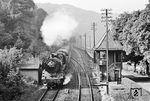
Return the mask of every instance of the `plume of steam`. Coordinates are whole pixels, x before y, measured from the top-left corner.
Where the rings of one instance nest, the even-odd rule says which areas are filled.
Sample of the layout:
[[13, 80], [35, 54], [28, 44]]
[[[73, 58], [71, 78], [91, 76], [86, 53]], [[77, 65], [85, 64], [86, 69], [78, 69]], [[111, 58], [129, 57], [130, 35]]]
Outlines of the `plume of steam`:
[[58, 36], [62, 38], [62, 40], [66, 39], [67, 40], [70, 38], [73, 32], [77, 26], [78, 24], [76, 20], [68, 13], [67, 14], [66, 10], [63, 9], [53, 13], [52, 16], [47, 16], [43, 23], [42, 27], [41, 28], [42, 33], [44, 38], [44, 42], [48, 45], [52, 45], [56, 40]]
[[63, 83], [63, 85], [64, 85], [68, 84], [71, 80], [72, 78], [72, 74], [67, 74], [65, 77], [65, 79]]

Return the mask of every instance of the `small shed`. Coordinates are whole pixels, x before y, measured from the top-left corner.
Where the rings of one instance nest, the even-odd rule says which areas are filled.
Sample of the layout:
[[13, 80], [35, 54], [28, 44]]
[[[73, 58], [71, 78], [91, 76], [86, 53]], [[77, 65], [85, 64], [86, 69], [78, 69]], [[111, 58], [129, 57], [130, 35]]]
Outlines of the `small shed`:
[[24, 64], [21, 64], [20, 69], [19, 67], [19, 72], [23, 75], [27, 77], [31, 78], [39, 83], [40, 83], [41, 77], [41, 70], [39, 68], [40, 63], [39, 59], [31, 59], [33, 60], [29, 60], [31, 61]]
[[[120, 70], [120, 74], [121, 76], [122, 64], [122, 60], [123, 48], [120, 44], [120, 43], [114, 40], [113, 41], [113, 36], [111, 32], [112, 31], [109, 31], [108, 36], [108, 62], [109, 68], [108, 66], [109, 72], [109, 73], [114, 80], [114, 72], [117, 68], [118, 69]], [[100, 68], [100, 71], [104, 73], [105, 71], [106, 73], [106, 61], [107, 63], [106, 58], [106, 40], [107, 42], [106, 38], [107, 40], [106, 35], [106, 33], [105, 33], [95, 48], [95, 55], [96, 63], [98, 63]]]
[[24, 65], [26, 66], [22, 66], [19, 71], [20, 71], [21, 74], [31, 78], [37, 81], [38, 83], [39, 81], [38, 74], [39, 76], [38, 72], [39, 74], [39, 66], [37, 65]]

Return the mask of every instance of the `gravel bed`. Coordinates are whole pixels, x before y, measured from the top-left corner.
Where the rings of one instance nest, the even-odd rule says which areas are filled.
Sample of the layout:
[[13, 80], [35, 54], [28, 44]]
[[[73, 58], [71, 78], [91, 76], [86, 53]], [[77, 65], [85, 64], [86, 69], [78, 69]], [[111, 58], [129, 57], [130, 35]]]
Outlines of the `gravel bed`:
[[92, 85], [96, 84], [96, 80], [94, 79], [92, 75], [93, 69], [94, 65], [95, 66], [92, 60], [88, 55], [89, 54], [85, 53], [86, 52], [82, 50], [78, 50], [82, 53], [82, 59], [83, 57], [82, 61], [83, 59], [85, 69], [87, 72], [90, 78], [91, 84], [93, 87], [93, 89], [94, 101], [101, 101], [102, 96], [101, 95], [99, 90], [98, 87]]
[[56, 97], [56, 101], [77, 101], [78, 91], [77, 89], [66, 89], [68, 88], [61, 90], [59, 93], [57, 99]]

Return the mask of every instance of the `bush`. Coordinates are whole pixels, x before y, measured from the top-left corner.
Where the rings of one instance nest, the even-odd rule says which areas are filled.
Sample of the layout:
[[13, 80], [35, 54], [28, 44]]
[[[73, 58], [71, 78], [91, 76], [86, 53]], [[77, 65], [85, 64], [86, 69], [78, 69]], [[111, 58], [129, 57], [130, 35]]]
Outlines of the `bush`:
[[17, 66], [22, 63], [22, 58], [23, 54], [22, 53], [22, 49], [16, 49], [16, 47], [12, 47], [14, 48], [7, 49], [5, 48], [4, 50], [0, 49], [0, 63], [2, 63], [2, 65], [8, 65], [9, 67], [8, 68], [16, 69]]
[[50, 52], [46, 51], [44, 52], [43, 52], [39, 55], [39, 59], [42, 61], [46, 59], [50, 56]]
[[20, 48], [19, 50], [14, 47], [13, 48], [7, 49], [6, 48], [2, 50], [1, 48], [0, 51], [0, 96], [2, 100], [3, 101], [9, 101], [14, 99], [18, 96], [19, 96], [23, 93], [23, 89], [25, 85], [22, 79], [22, 77], [17, 70], [18, 65], [21, 64], [22, 60], [22, 51]]

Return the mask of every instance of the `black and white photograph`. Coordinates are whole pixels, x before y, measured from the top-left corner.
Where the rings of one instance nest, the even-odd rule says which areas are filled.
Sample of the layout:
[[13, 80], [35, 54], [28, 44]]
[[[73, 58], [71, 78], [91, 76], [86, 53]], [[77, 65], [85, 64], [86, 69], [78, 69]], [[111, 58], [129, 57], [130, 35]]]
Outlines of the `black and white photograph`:
[[0, 0], [0, 101], [150, 101], [150, 0]]

